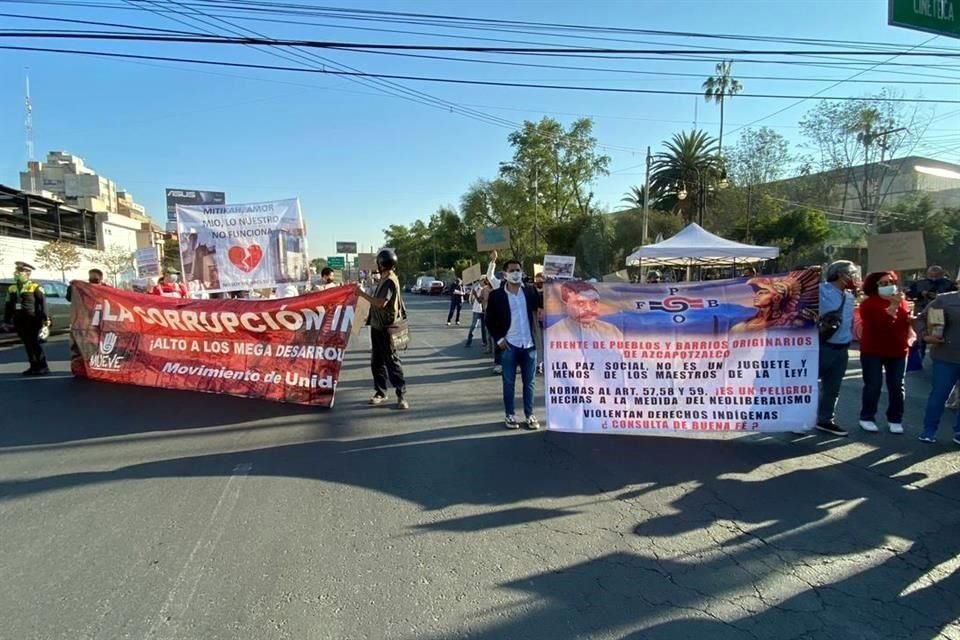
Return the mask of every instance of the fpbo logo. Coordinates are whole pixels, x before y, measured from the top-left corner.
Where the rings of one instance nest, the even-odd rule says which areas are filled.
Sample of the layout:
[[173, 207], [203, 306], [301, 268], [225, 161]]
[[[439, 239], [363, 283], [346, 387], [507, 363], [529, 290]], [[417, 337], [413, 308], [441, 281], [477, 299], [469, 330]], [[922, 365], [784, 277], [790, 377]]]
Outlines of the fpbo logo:
[[90, 358], [89, 363], [90, 367], [97, 370], [110, 371], [117, 371], [121, 369], [122, 364], [124, 357], [114, 353], [118, 337], [116, 333], [109, 332], [102, 334], [98, 347], [98, 353], [93, 354]]
[[719, 301], [715, 299], [710, 299], [687, 297], [679, 295], [680, 289], [670, 287], [668, 291], [668, 297], [656, 300], [642, 300], [636, 301], [636, 310], [643, 311], [661, 312], [672, 314], [674, 323], [681, 324], [686, 321], [685, 312], [692, 310], [701, 310], [719, 307]]

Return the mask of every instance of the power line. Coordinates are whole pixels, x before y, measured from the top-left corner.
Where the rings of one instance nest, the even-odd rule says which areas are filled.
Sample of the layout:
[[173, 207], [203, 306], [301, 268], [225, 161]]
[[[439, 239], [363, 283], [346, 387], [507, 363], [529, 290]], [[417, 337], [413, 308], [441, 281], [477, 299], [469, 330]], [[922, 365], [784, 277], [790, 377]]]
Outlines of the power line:
[[[576, 56], [587, 54], [646, 55], [720, 55], [724, 56], [743, 55], [799, 56], [809, 55], [836, 56], [840, 55], [869, 57], [890, 56], [890, 51], [859, 51], [748, 49], [692, 50], [684, 49], [652, 49], [585, 47], [505, 47], [388, 43], [373, 43], [248, 37], [196, 36], [133, 34], [110, 34], [83, 32], [44, 32], [13, 30], [2, 30], [0, 37], [9, 38], [38, 38], [181, 43], [226, 45], [237, 44], [263, 46], [281, 46], [344, 50], [357, 49], [413, 51], [447, 51], [481, 53], [524, 54], [548, 55], [553, 57]], [[895, 57], [921, 57], [960, 58], [960, 51], [915, 51], [918, 45], [910, 49], [894, 52]]]
[[[844, 80], [840, 81], [822, 89], [812, 95], [807, 97], [803, 97], [796, 102], [761, 118], [757, 119], [746, 125], [737, 128], [729, 133], [732, 134], [759, 123], [802, 104], [808, 100], [819, 97], [822, 93], [836, 87], [843, 83], [854, 79], [885, 63], [881, 62]], [[934, 36], [915, 46], [911, 50], [922, 46], [938, 38], [940, 36]], [[897, 58], [901, 54], [897, 54], [886, 61], [889, 62]], [[915, 100], [912, 102], [920, 102], [920, 100]]]
[[[415, 81], [466, 85], [590, 92], [629, 94], [694, 96], [702, 96], [702, 91], [666, 90], [605, 87], [493, 81], [409, 75], [335, 71], [327, 69], [292, 67], [223, 61], [123, 53], [49, 48], [45, 47], [0, 46], [1, 50], [13, 50], [148, 60], [281, 71], [315, 73], [336, 76]], [[801, 96], [784, 94], [739, 93], [737, 97], [745, 98], [806, 100], [813, 99], [841, 101], [871, 101], [871, 97], [845, 96]], [[899, 103], [960, 104], [960, 99], [906, 98], [884, 97], [881, 101]]]

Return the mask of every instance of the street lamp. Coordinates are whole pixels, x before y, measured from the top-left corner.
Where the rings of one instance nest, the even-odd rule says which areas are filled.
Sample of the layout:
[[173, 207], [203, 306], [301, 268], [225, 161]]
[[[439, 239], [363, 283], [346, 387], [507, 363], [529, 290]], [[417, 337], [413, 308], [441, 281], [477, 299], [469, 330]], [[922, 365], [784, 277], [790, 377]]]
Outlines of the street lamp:
[[[692, 167], [697, 176], [697, 192], [698, 224], [703, 227], [703, 220], [706, 207], [706, 177], [697, 165]], [[676, 195], [678, 199], [682, 201], [686, 199], [688, 195], [686, 187], [686, 181], [682, 180], [678, 180], [676, 187], [677, 191]], [[729, 185], [725, 171], [721, 171], [720, 179], [717, 183], [717, 188], [725, 190]]]

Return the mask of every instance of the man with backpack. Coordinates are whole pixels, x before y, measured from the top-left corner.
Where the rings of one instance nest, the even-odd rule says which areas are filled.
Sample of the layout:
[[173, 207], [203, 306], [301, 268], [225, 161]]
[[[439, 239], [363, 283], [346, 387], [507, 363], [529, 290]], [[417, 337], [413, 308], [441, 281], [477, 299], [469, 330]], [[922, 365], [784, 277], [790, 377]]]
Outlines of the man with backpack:
[[400, 296], [401, 288], [395, 272], [397, 257], [392, 249], [383, 249], [375, 256], [380, 278], [372, 295], [365, 292], [358, 286], [358, 296], [370, 303], [370, 311], [371, 367], [375, 390], [368, 403], [372, 405], [380, 405], [387, 399], [388, 379], [395, 389], [398, 409], [405, 410], [409, 408], [409, 404], [405, 398], [406, 389], [402, 363], [392, 333], [401, 328], [405, 331], [406, 313]]

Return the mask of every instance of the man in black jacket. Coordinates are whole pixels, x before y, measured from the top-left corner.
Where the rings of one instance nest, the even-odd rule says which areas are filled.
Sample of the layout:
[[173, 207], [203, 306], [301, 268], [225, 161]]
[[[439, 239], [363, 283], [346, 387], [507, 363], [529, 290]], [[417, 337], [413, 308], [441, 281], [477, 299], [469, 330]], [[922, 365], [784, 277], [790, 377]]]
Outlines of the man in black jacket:
[[543, 307], [542, 302], [535, 287], [523, 284], [523, 270], [520, 261], [511, 258], [504, 266], [505, 282], [490, 294], [485, 319], [487, 327], [495, 348], [500, 350], [501, 354], [505, 423], [506, 429], [518, 429], [519, 424], [515, 414], [515, 387], [517, 366], [521, 370], [523, 405], [527, 428], [533, 430], [539, 429], [539, 423], [533, 412], [535, 373], [537, 356], [534, 338], [539, 309]]

